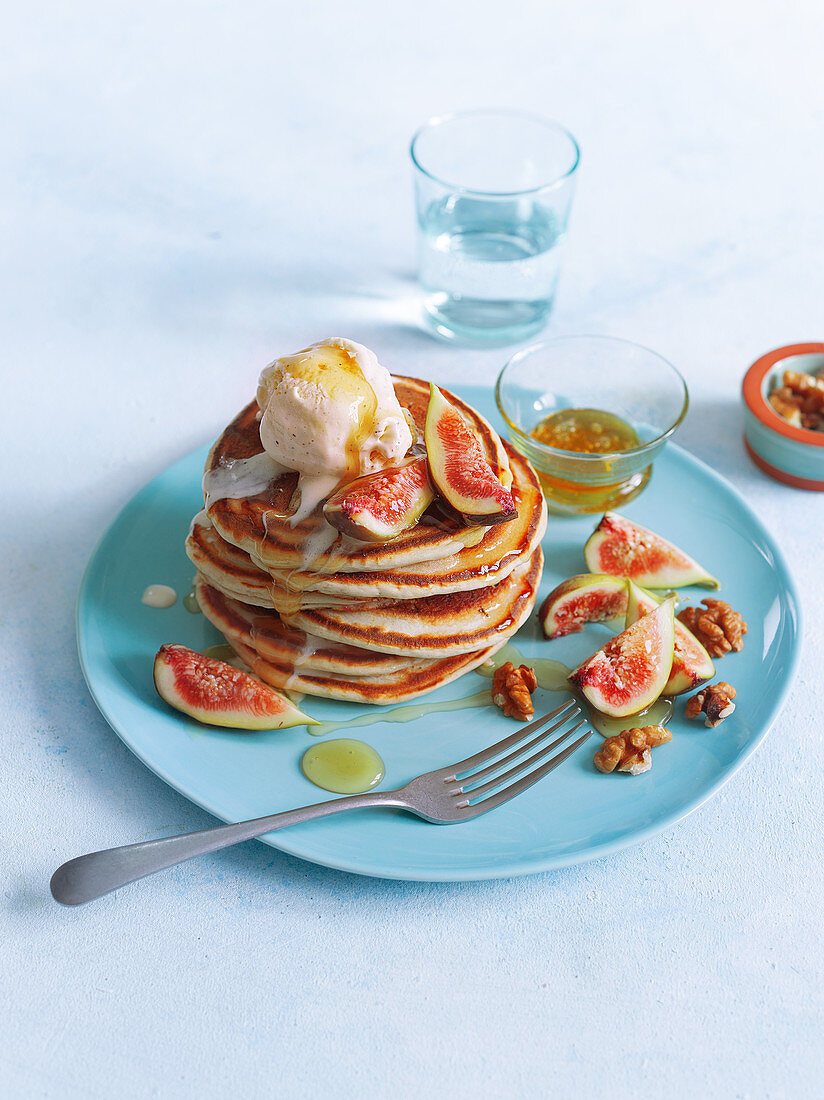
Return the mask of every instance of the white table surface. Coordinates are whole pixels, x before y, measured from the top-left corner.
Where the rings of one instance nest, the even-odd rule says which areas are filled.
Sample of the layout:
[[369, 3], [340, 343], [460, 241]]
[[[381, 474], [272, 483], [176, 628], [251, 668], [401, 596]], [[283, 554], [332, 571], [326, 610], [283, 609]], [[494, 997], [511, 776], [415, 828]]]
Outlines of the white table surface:
[[[94, 3], [7, 7], [0, 58], [0, 177], [3, 455], [1, 913], [0, 1093], [13, 1097], [335, 1096], [804, 1097], [822, 1094], [822, 710], [824, 497], [774, 485], [750, 465], [741, 446], [740, 376], [758, 355], [781, 344], [822, 338], [824, 121], [819, 3], [457, 3]], [[82, 568], [106, 523], [144, 481], [214, 433], [247, 398], [266, 361], [331, 333], [372, 345], [388, 366], [452, 383], [493, 380], [506, 354], [439, 345], [417, 328], [407, 137], [433, 113], [479, 105], [527, 107], [565, 121], [584, 151], [565, 272], [549, 333], [594, 332], [625, 336], [660, 350], [686, 374], [694, 403], [678, 440], [739, 487], [782, 545], [803, 595], [806, 633], [801, 669], [783, 714], [760, 751], [705, 808], [645, 844], [584, 866], [510, 881], [444, 885], [382, 882], [321, 869], [254, 842], [171, 871], [83, 909], [63, 910], [48, 898], [47, 880], [58, 862], [88, 849], [207, 826], [212, 819], [172, 791], [129, 754], [91, 704], [75, 656], [73, 609]]]

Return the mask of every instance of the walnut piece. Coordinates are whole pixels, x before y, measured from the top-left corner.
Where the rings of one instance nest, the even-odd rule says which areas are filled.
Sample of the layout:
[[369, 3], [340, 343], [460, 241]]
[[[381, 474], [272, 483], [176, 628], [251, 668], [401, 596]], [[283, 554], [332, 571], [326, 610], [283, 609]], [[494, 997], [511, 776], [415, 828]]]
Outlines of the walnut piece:
[[735, 710], [735, 705], [732, 701], [736, 696], [736, 690], [727, 682], [720, 681], [715, 684], [706, 686], [687, 701], [685, 713], [687, 718], [697, 718], [702, 712], [706, 715], [705, 726], [712, 728], [716, 727]]
[[731, 651], [740, 651], [743, 647], [742, 637], [747, 631], [747, 625], [740, 614], [732, 609], [729, 604], [717, 599], [706, 598], [702, 600], [706, 609], [687, 607], [676, 615], [680, 622], [690, 630], [713, 658], [717, 658]]
[[776, 413], [793, 426], [801, 427], [801, 413], [802, 399], [793, 394], [787, 387], [780, 387], [769, 395], [768, 401]]
[[824, 411], [824, 378], [804, 372], [795, 372], [786, 370], [783, 377], [783, 384], [795, 394], [805, 399], [806, 411]]
[[537, 680], [533, 669], [525, 665], [515, 668], [510, 660], [494, 671], [492, 687], [493, 702], [502, 710], [505, 715], [522, 721], [534, 717], [534, 709], [530, 695], [537, 689]]
[[629, 729], [618, 735], [606, 739], [601, 749], [594, 754], [594, 763], [597, 769], [604, 773], [610, 773], [616, 770], [634, 775], [641, 774], [651, 769], [651, 749], [672, 740], [672, 732], [659, 725], [653, 725], [645, 727]]
[[775, 389], [768, 397], [768, 401], [777, 414], [794, 426], [816, 431], [824, 431], [824, 377], [787, 370], [783, 376], [783, 384]]

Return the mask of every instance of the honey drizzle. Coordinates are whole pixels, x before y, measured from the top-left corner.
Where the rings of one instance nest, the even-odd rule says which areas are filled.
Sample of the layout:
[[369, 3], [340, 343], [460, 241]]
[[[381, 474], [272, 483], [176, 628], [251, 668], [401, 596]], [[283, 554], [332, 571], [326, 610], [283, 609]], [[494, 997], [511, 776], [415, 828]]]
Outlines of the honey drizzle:
[[352, 477], [357, 477], [360, 467], [360, 453], [363, 444], [371, 433], [377, 411], [378, 401], [373, 388], [364, 375], [355, 356], [345, 348], [332, 345], [323, 349], [323, 358], [316, 358], [308, 369], [303, 365], [313, 358], [316, 352], [301, 361], [302, 371], [301, 377], [320, 386], [326, 394], [330, 402], [346, 403], [351, 427], [345, 444], [347, 472]]
[[[515, 666], [525, 664], [534, 669], [539, 688], [552, 692], [567, 692], [586, 708], [592, 728], [605, 739], [629, 729], [652, 724], [663, 725], [672, 717], [675, 702], [670, 697], [660, 697], [645, 711], [622, 718], [614, 718], [596, 710], [574, 690], [568, 679], [571, 669], [560, 661], [544, 658], [526, 658], [514, 644], [508, 643], [474, 671], [485, 678], [491, 679], [497, 669], [510, 660]], [[493, 703], [491, 691], [487, 689], [453, 700], [405, 705], [383, 712], [371, 712], [349, 720], [324, 722], [307, 729], [312, 736], [323, 736], [334, 731], [381, 723], [407, 723], [429, 714], [487, 706]]]
[[[368, 713], [347, 721], [329, 721], [307, 729], [312, 736], [323, 736], [333, 731], [381, 723], [407, 723], [429, 714], [464, 709], [469, 709], [492, 705], [491, 690], [485, 689], [457, 699], [439, 702], [417, 703], [394, 708], [385, 712]], [[520, 652], [513, 644], [509, 643], [501, 648], [496, 654], [474, 671], [486, 678], [492, 678], [496, 669], [509, 660], [514, 664], [528, 663], [535, 668], [539, 686], [550, 691], [568, 690], [569, 686], [565, 680], [571, 669], [559, 662], [542, 658], [526, 661]]]
[[487, 689], [462, 698], [440, 702], [412, 704], [394, 708], [386, 712], [368, 713], [350, 720], [325, 722], [308, 728], [308, 732], [313, 736], [322, 736], [334, 731], [381, 723], [407, 723], [429, 714], [492, 705], [491, 691]]

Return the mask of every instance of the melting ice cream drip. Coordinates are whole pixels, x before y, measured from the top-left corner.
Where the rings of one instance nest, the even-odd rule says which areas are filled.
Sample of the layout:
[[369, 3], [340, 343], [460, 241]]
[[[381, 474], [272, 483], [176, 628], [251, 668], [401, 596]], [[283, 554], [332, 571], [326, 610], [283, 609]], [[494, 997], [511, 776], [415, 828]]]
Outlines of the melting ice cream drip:
[[265, 450], [248, 458], [222, 461], [218, 466], [205, 472], [203, 479], [203, 491], [207, 509], [216, 501], [222, 499], [237, 499], [254, 496], [267, 490], [271, 484], [286, 472], [286, 468], [274, 460]]

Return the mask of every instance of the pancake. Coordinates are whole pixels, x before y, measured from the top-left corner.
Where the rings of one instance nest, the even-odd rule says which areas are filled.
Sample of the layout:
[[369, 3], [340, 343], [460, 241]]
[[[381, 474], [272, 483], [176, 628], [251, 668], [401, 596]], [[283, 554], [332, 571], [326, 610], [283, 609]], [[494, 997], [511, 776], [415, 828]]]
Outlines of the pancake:
[[225, 634], [231, 633], [255, 649], [264, 660], [294, 669], [328, 672], [347, 677], [374, 676], [400, 670], [412, 663], [414, 658], [380, 653], [307, 635], [304, 631], [286, 625], [275, 612], [253, 607], [231, 598], [211, 585], [201, 574], [194, 581], [199, 604], [206, 618]]
[[[358, 602], [354, 597], [339, 597], [323, 593], [293, 591], [277, 583], [270, 574], [253, 563], [248, 554], [224, 540], [215, 529], [204, 509], [194, 517], [185, 544], [186, 553], [198, 571], [209, 583], [236, 600], [262, 608], [275, 608], [278, 612], [293, 613], [305, 608], [324, 607], [351, 607]], [[391, 601], [377, 599], [370, 601], [376, 604], [385, 604]]]
[[[352, 654], [353, 647], [335, 647], [292, 631], [292, 653], [288, 653], [289, 641], [282, 649], [278, 643], [277, 615], [272, 611], [266, 616], [253, 616], [248, 607], [224, 596], [200, 578], [197, 583], [198, 598], [206, 618], [221, 631], [235, 651], [257, 677], [274, 687], [323, 697], [377, 704], [393, 703], [417, 697], [449, 682], [487, 660], [505, 641], [471, 652], [438, 659], [383, 658], [364, 650]], [[295, 665], [295, 647], [299, 644], [305, 663]]]
[[[224, 539], [247, 552], [266, 570], [290, 573], [310, 569], [313, 574], [392, 570], [444, 558], [484, 539], [486, 528], [464, 525], [460, 520], [434, 511], [407, 532], [385, 544], [366, 544], [344, 537], [326, 522], [320, 508], [296, 522], [291, 522], [298, 509], [296, 473], [279, 471], [264, 489], [248, 496], [207, 499], [208, 516]], [[210, 480], [238, 463], [262, 453], [259, 432], [259, 409], [254, 401], [243, 410], [220, 436], [208, 456], [204, 473], [204, 484], [208, 490]], [[481, 416], [455, 396], [443, 391], [477, 432], [491, 466], [506, 485], [511, 480], [508, 455], [495, 431]], [[396, 377], [393, 381], [399, 401], [411, 413], [419, 430], [423, 431], [430, 386], [422, 380]]]
[[349, 680], [332, 675], [293, 672], [263, 660], [256, 652], [240, 642], [229, 638], [230, 645], [258, 678], [273, 687], [321, 697], [372, 704], [394, 704], [416, 698], [449, 683], [480, 665], [494, 655], [499, 646], [430, 662], [414, 662], [408, 668], [379, 678], [365, 677]]
[[329, 641], [363, 647], [377, 652], [437, 657], [474, 650], [494, 643], [503, 636], [510, 637], [525, 620], [534, 605], [543, 559], [540, 547], [536, 547], [531, 557], [522, 562], [505, 578], [495, 586], [396, 602], [382, 606], [361, 606], [339, 610], [328, 608], [308, 609], [283, 617], [287, 624]]

